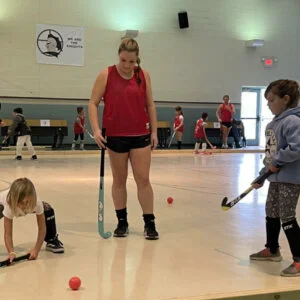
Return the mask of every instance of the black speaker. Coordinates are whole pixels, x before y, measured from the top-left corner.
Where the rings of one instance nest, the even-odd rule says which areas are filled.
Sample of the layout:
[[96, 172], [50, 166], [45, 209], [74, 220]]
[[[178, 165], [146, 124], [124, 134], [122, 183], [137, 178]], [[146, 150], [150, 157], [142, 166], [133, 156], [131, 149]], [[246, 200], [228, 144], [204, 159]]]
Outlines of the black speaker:
[[190, 27], [189, 26], [188, 16], [187, 12], [179, 12], [178, 14], [179, 26], [181, 29], [186, 28]]

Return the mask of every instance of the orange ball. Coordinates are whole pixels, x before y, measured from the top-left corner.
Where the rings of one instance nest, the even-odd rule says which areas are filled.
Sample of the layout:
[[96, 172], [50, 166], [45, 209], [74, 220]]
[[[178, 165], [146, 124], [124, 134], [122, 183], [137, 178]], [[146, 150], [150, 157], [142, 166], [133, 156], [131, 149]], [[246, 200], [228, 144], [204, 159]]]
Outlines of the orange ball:
[[81, 285], [81, 281], [80, 278], [76, 277], [72, 277], [71, 279], [70, 277], [69, 284], [69, 285], [72, 290], [77, 290], [79, 289]]
[[173, 203], [173, 198], [172, 197], [168, 197], [167, 201], [169, 204]]

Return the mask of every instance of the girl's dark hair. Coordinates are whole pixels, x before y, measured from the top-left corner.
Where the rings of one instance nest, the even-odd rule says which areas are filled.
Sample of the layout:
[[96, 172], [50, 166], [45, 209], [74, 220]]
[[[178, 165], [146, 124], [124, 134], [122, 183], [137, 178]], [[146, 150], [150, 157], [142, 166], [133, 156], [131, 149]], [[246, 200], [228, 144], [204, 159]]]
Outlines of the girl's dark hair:
[[23, 114], [23, 109], [19, 107], [17, 109], [16, 107], [13, 111], [13, 112], [21, 114]]
[[182, 107], [180, 106], [176, 106], [175, 108], [175, 112], [176, 111], [180, 112], [181, 115], [183, 115]]
[[77, 112], [78, 114], [81, 113], [84, 108], [80, 106], [81, 107], [77, 107]]
[[205, 120], [208, 116], [209, 115], [205, 112], [203, 112], [202, 115], [202, 119]]
[[281, 80], [277, 80], [270, 83], [265, 92], [264, 96], [267, 98], [268, 93], [271, 92], [281, 98], [282, 98], [286, 95], [289, 96], [290, 100], [288, 104], [287, 103], [287, 108], [290, 108], [297, 107], [299, 102], [300, 95], [298, 82], [294, 81], [295, 80], [279, 79]]
[[136, 64], [137, 62], [137, 67], [136, 80], [139, 86], [142, 82], [142, 80], [140, 76], [141, 66], [140, 68], [141, 61], [139, 57], [139, 46], [137, 42], [134, 39], [130, 38], [124, 38], [121, 43], [118, 50], [118, 54], [119, 54], [123, 51], [131, 52], [135, 52], [137, 57]]

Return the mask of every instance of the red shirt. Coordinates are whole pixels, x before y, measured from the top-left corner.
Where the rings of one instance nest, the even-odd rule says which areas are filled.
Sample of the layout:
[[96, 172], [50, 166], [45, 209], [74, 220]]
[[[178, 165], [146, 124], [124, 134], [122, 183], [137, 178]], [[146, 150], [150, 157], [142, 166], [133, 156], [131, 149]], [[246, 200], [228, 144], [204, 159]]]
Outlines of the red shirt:
[[74, 133], [76, 134], [80, 134], [84, 132], [83, 127], [82, 129], [78, 123], [78, 118], [79, 120], [81, 125], [84, 127], [85, 122], [85, 118], [83, 115], [82, 117], [78, 115], [74, 124]]
[[[225, 108], [226, 106], [223, 102], [221, 110], [221, 118], [222, 122], [232, 122], [232, 113], [226, 109]], [[231, 108], [229, 109], [233, 109], [233, 106], [230, 102], [228, 105]]]
[[[178, 115], [180, 116], [176, 116], [174, 120], [174, 127], [176, 128], [180, 125], [184, 118], [183, 119], [183, 115]], [[184, 125], [182, 125], [178, 130], [179, 132], [183, 132], [184, 128]]]
[[197, 121], [195, 129], [194, 136], [196, 139], [205, 138], [205, 135], [203, 125], [204, 122], [202, 118]]
[[106, 136], [138, 136], [150, 134], [150, 127], [149, 118], [147, 110], [146, 86], [146, 82], [144, 74], [142, 70], [140, 70], [140, 77], [142, 81], [139, 86], [136, 79], [137, 73], [137, 68], [134, 69], [134, 76], [128, 80], [121, 77], [115, 65], [108, 68], [108, 75], [106, 89], [103, 97], [104, 101], [103, 123], [103, 127], [106, 128]]

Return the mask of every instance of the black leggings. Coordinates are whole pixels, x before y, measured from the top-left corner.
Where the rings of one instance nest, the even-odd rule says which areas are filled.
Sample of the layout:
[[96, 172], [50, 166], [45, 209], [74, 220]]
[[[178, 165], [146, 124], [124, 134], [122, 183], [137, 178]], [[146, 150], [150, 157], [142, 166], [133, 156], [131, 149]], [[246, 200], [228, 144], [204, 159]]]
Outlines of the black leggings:
[[80, 134], [75, 133], [75, 135], [74, 140], [77, 141], [79, 136], [80, 136], [80, 139], [83, 140], [84, 140], [84, 133], [80, 133]]

